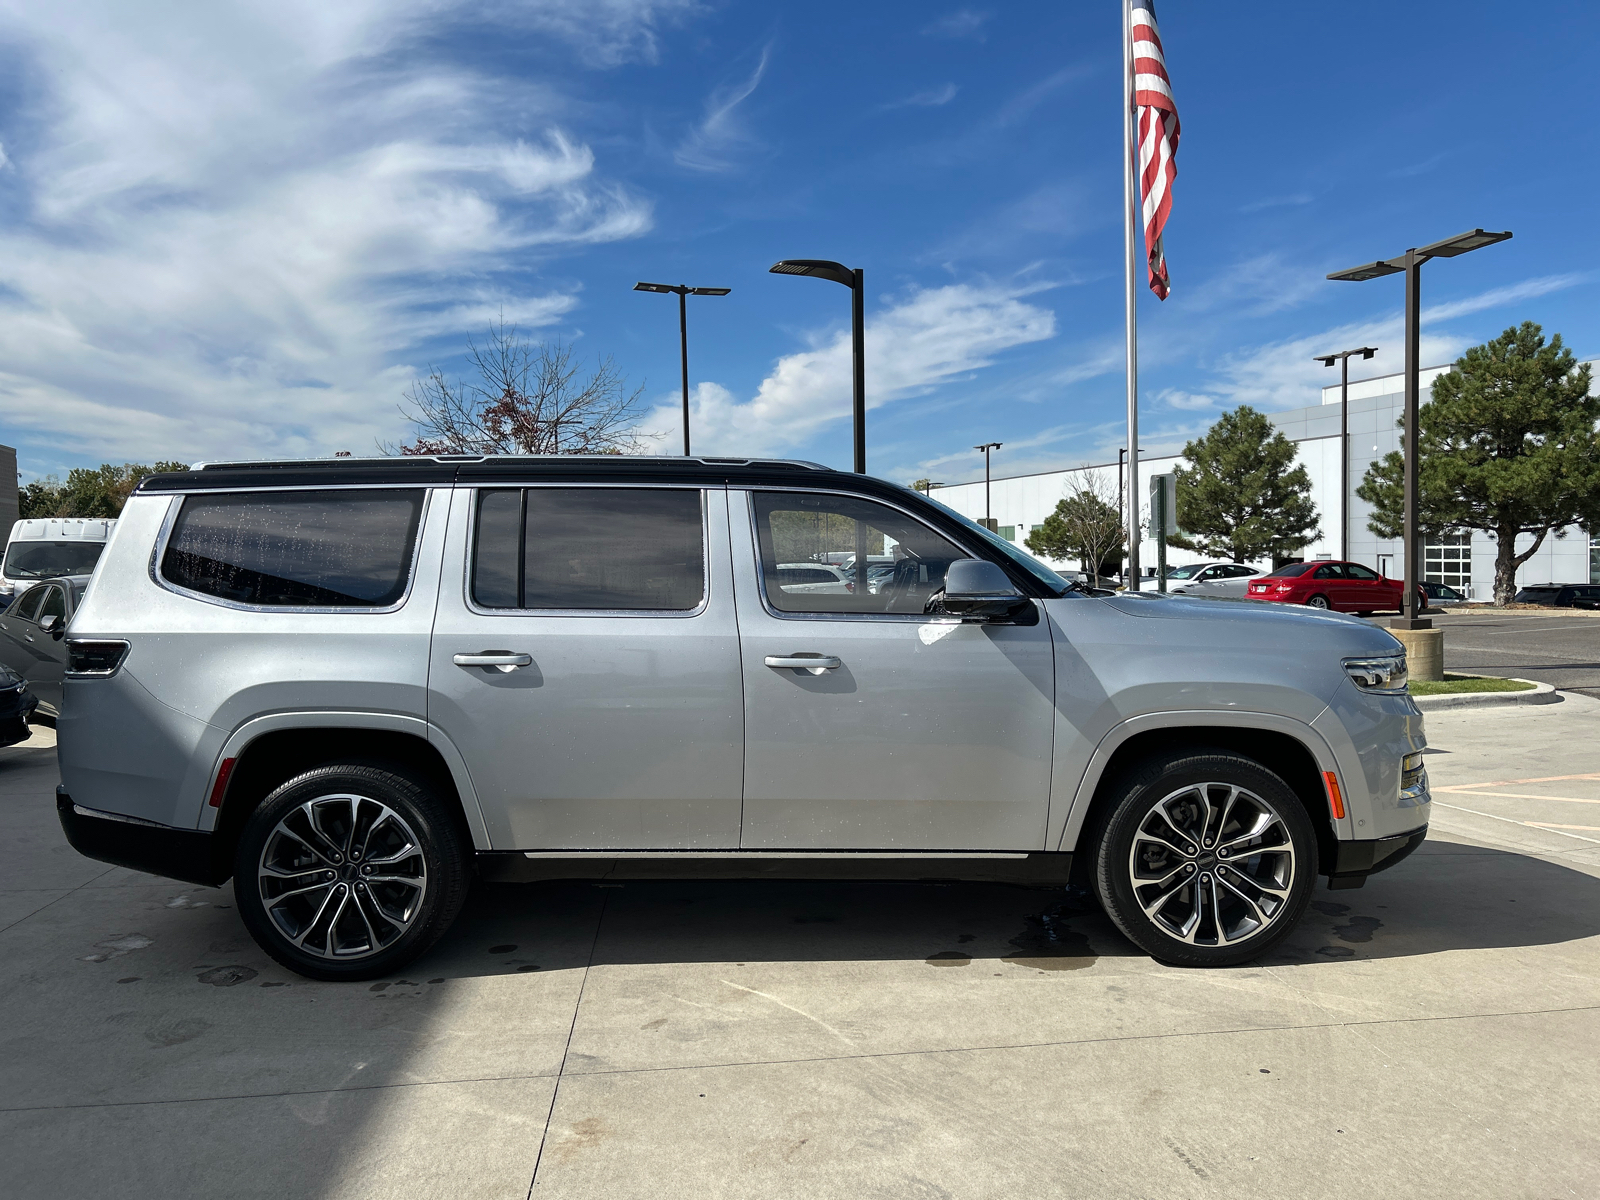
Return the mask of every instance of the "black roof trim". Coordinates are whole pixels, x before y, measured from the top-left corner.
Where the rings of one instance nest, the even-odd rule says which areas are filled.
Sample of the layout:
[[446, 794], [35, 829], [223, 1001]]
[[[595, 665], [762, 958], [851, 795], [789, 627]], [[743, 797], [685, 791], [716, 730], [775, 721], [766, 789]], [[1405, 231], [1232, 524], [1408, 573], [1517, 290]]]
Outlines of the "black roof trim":
[[292, 460], [273, 460], [199, 463], [189, 471], [148, 476], [139, 484], [139, 492], [163, 494], [258, 487], [376, 486], [387, 485], [449, 485], [459, 481], [530, 480], [674, 479], [688, 483], [807, 473], [840, 474], [819, 464], [800, 460], [705, 457], [668, 457], [621, 455], [504, 456], [444, 455]]

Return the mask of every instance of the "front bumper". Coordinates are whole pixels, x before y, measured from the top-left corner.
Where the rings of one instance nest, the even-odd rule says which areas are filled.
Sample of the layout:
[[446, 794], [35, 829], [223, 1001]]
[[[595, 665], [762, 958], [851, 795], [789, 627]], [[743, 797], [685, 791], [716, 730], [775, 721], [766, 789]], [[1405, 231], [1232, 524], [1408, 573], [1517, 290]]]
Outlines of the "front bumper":
[[1331, 870], [1326, 871], [1329, 890], [1353, 889], [1362, 887], [1369, 875], [1388, 869], [1406, 858], [1425, 840], [1428, 829], [1426, 825], [1411, 831], [1378, 839], [1338, 842], [1335, 858]]
[[76, 805], [63, 789], [57, 788], [58, 817], [69, 843], [81, 854], [103, 862], [185, 882], [214, 886], [224, 883], [231, 873], [231, 864], [218, 863], [211, 833], [179, 829], [145, 820], [101, 812]]

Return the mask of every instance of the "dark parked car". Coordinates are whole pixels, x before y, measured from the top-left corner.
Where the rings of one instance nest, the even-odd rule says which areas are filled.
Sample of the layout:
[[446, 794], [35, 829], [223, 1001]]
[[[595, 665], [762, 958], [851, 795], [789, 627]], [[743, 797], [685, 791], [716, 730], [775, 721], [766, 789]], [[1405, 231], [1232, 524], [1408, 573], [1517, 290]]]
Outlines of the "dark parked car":
[[88, 576], [47, 579], [19, 592], [13, 604], [0, 614], [0, 662], [25, 681], [39, 709], [52, 717], [59, 716], [67, 649], [64, 637], [67, 625], [81, 600]]
[[23, 678], [8, 667], [0, 664], [0, 746], [9, 746], [25, 740], [31, 735], [28, 719], [39, 702]]
[[1419, 584], [1430, 605], [1436, 607], [1463, 604], [1469, 599], [1464, 593], [1448, 585], [1432, 581], [1424, 581]]
[[1562, 585], [1550, 584], [1528, 586], [1518, 591], [1513, 599], [1514, 603], [1556, 607], [1569, 607], [1591, 610], [1600, 610], [1600, 585], [1568, 584]]

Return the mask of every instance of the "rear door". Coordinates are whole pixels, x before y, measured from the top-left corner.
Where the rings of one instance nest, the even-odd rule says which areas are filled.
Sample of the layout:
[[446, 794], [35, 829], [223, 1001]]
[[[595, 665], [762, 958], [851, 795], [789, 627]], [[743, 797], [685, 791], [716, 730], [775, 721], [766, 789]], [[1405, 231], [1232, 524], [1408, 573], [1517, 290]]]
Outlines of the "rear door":
[[465, 756], [494, 847], [498, 849], [652, 849], [735, 848], [739, 844], [743, 733], [738, 639], [729, 558], [725, 494], [720, 487], [565, 485], [458, 488], [453, 498], [443, 579], [430, 655], [429, 719]]
[[[1045, 839], [1055, 701], [1049, 622], [1009, 625], [964, 624], [925, 615], [926, 602], [941, 588], [948, 563], [972, 555], [897, 506], [836, 492], [758, 490], [729, 493], [739, 615], [746, 731], [742, 846], [758, 849], [1040, 850]], [[876, 586], [819, 593], [784, 583], [783, 566], [843, 551], [890, 558], [892, 569]]]
[[1335, 563], [1324, 563], [1315, 567], [1311, 574], [1310, 586], [1306, 602], [1320, 595], [1327, 599], [1330, 608], [1340, 611], [1347, 611], [1344, 574], [1340, 565]]

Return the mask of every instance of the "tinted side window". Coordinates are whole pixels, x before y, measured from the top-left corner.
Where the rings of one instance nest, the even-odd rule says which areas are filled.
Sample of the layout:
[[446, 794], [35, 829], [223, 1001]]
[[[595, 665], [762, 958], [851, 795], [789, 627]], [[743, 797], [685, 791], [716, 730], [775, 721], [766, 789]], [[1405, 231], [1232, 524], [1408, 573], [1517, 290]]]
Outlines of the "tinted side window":
[[1317, 567], [1311, 578], [1318, 580], [1340, 578], [1344, 576], [1339, 565], [1330, 564]]
[[1376, 581], [1379, 577], [1376, 573], [1358, 564], [1345, 564], [1344, 569], [1349, 578], [1366, 581]]
[[31, 620], [35, 618], [45, 594], [48, 589], [44, 587], [34, 587], [25, 592], [15, 603], [12, 615], [20, 619]]
[[705, 595], [705, 550], [701, 492], [684, 488], [533, 488], [522, 490], [488, 490], [479, 494], [471, 594], [477, 604], [492, 608], [633, 611], [689, 611], [698, 607]]
[[[756, 492], [753, 499], [767, 601], [778, 611], [818, 613], [855, 612], [924, 613], [928, 599], [941, 588], [950, 562], [972, 556], [914, 519], [885, 505], [842, 495]], [[842, 551], [863, 569], [849, 569], [843, 582], [829, 572], [827, 581], [801, 582], [793, 573], [811, 574], [804, 564], [825, 562]]]
[[56, 585], [46, 589], [46, 594], [37, 615], [39, 619], [53, 615], [65, 621], [66, 615], [66, 608], [65, 595], [62, 589]]
[[424, 498], [423, 489], [356, 490], [352, 489], [191, 496], [185, 499], [162, 558], [161, 573], [170, 583], [205, 594], [252, 605], [306, 607], [385, 607], [398, 602], [406, 591]]

